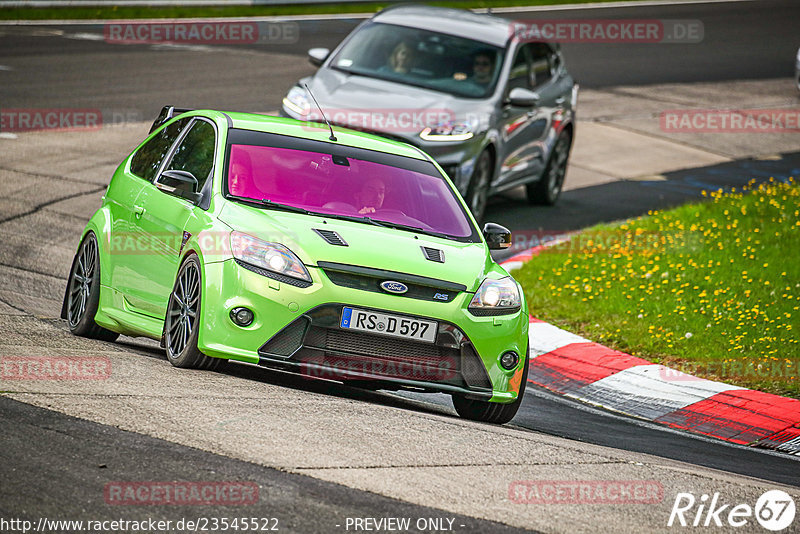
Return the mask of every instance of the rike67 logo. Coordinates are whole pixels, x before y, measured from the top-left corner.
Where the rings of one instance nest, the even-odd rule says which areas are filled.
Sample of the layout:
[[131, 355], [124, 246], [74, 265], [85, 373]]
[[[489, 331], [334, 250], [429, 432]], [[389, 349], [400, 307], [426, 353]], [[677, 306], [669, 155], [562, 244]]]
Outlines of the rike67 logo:
[[704, 494], [698, 498], [692, 493], [678, 493], [673, 505], [667, 526], [696, 527], [752, 527], [747, 531], [752, 531], [754, 518], [764, 529], [775, 532], [781, 531], [792, 525], [796, 512], [796, 505], [791, 496], [780, 490], [770, 490], [760, 496], [753, 507], [748, 504], [723, 503], [718, 492], [711, 496]]

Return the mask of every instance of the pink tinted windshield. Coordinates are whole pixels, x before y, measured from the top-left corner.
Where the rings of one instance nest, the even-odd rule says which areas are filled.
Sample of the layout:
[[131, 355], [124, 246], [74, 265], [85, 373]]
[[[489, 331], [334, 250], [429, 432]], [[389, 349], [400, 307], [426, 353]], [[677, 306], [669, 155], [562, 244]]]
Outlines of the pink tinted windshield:
[[228, 173], [228, 190], [233, 195], [259, 200], [265, 199], [302, 208], [319, 213], [360, 217], [366, 216], [376, 220], [411, 226], [456, 237], [469, 237], [472, 233], [471, 226], [456, 197], [443, 178], [379, 163], [309, 151], [261, 146], [232, 144]]

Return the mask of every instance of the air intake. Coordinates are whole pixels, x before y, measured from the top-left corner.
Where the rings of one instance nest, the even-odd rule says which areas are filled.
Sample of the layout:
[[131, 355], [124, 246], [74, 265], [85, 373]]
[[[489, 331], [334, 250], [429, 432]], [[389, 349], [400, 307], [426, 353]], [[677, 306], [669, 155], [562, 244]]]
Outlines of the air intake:
[[421, 246], [421, 248], [426, 259], [435, 262], [444, 263], [445, 261], [444, 252], [441, 250], [429, 247]]
[[332, 245], [341, 246], [349, 246], [340, 235], [336, 231], [317, 229], [313, 230], [319, 235], [327, 242]]

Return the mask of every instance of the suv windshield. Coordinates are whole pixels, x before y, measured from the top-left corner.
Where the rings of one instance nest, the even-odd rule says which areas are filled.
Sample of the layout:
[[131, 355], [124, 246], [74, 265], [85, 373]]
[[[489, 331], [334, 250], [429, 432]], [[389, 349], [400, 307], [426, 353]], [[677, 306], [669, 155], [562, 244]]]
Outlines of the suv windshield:
[[382, 163], [326, 153], [288, 148], [231, 143], [227, 173], [227, 187], [229, 194], [279, 208], [298, 208], [315, 213], [362, 220], [367, 223], [401, 227], [410, 230], [464, 239], [472, 236], [473, 229], [460, 203], [444, 178]]
[[371, 23], [362, 28], [346, 43], [330, 63], [332, 68], [350, 73], [384, 79], [406, 84], [432, 89], [460, 97], [477, 98], [485, 97], [493, 92], [503, 60], [503, 49], [470, 39], [418, 29], [379, 23]]

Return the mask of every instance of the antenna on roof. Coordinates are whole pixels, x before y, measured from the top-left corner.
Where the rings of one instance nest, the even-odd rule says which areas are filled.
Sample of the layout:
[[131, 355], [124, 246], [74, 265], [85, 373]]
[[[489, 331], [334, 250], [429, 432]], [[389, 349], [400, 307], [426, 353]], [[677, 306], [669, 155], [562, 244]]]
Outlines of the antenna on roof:
[[328, 126], [330, 130], [331, 136], [330, 134], [329, 140], [336, 142], [338, 140], [335, 136], [331, 125], [327, 119], [321, 107], [312, 93], [307, 84], [304, 83], [303, 85], [311, 96], [313, 100], [320, 112], [325, 122]]

